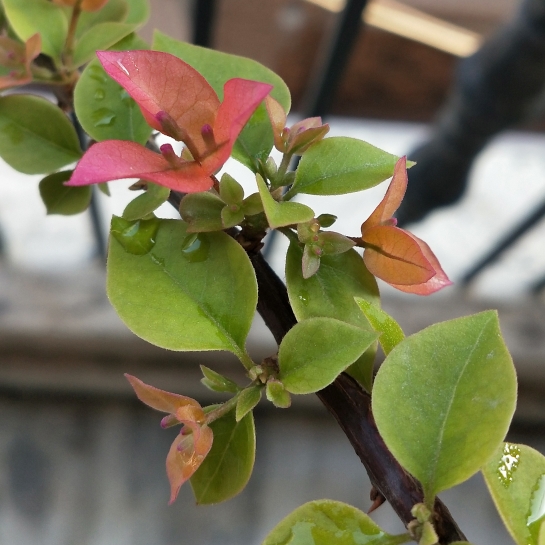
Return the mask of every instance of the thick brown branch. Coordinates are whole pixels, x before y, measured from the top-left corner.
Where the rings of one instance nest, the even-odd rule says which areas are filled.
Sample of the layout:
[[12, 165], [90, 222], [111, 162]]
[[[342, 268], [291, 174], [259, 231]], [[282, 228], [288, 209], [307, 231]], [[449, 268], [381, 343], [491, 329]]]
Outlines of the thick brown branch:
[[[341, 374], [334, 383], [317, 393], [318, 397], [333, 415], [348, 438], [367, 471], [372, 483], [389, 502], [406, 526], [413, 518], [410, 512], [413, 505], [423, 501], [423, 494], [419, 483], [405, 472], [387, 448], [377, 430], [371, 410], [371, 397], [352, 378], [345, 374]], [[279, 344], [283, 337], [296, 323], [296, 319], [291, 308], [285, 286], [259, 252], [250, 256], [256, 272], [259, 290], [258, 311], [271, 331], [276, 340]], [[444, 504], [437, 498], [435, 505], [436, 528], [441, 544], [467, 540]]]

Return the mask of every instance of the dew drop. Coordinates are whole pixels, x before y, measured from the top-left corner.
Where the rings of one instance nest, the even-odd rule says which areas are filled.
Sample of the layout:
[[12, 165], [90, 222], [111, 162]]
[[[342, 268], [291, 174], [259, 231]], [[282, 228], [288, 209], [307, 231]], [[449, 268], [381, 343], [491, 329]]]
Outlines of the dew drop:
[[119, 94], [121, 101], [126, 102], [131, 100], [131, 96], [129, 94], [126, 90], [122, 88], [119, 93]]
[[[112, 219], [111, 234], [123, 247], [129, 253], [137, 255], [145, 255], [153, 248], [156, 242], [156, 237], [160, 224], [160, 220], [154, 218], [147, 220], [128, 221], [121, 217], [114, 216]], [[154, 254], [151, 260], [155, 262], [161, 260]]]
[[498, 464], [497, 473], [499, 480], [506, 489], [513, 481], [513, 476], [517, 469], [520, 462], [520, 456], [521, 454], [520, 449], [517, 445], [509, 443], [505, 443], [502, 456]]
[[104, 99], [105, 97], [105, 91], [102, 89], [97, 89], [94, 94], [94, 96], [95, 100], [100, 101]]
[[309, 295], [307, 291], [306, 290], [302, 290], [298, 296], [298, 298], [303, 304], [307, 305], [309, 302]]
[[199, 234], [193, 241], [191, 244], [185, 246], [182, 250], [182, 255], [188, 262], [192, 263], [205, 261], [208, 257], [210, 244], [208, 237], [205, 235]]
[[107, 108], [100, 108], [92, 113], [91, 117], [95, 127], [112, 125], [115, 121], [116, 114], [111, 110]]
[[527, 517], [527, 526], [531, 535], [537, 544], [541, 527], [545, 520], [545, 475], [541, 475], [533, 489], [530, 501], [529, 511]]
[[120, 69], [128, 76], [130, 76], [128, 69], [124, 66], [120, 60], [117, 60], [116, 62]]
[[105, 83], [108, 81], [108, 77], [100, 66], [96, 65], [90, 65], [87, 70], [90, 78], [101, 83]]
[[165, 261], [163, 258], [159, 257], [152, 253], [151, 255], [150, 253], [150, 257], [153, 263], [162, 267], [164, 267], [165, 263]]

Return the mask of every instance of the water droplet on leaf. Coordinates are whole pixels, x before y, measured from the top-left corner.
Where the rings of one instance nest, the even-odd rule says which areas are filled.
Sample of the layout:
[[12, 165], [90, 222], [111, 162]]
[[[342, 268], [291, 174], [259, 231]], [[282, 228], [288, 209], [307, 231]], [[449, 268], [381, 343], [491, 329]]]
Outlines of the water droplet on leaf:
[[108, 77], [104, 71], [100, 66], [96, 65], [90, 65], [88, 68], [89, 77], [92, 79], [101, 83], [105, 83], [108, 81]]
[[[155, 238], [160, 225], [160, 220], [157, 218], [146, 220], [129, 221], [115, 215], [112, 219], [111, 234], [123, 247], [129, 253], [137, 255], [142, 255], [146, 254], [154, 247], [156, 240]], [[157, 256], [153, 256], [151, 260], [158, 260]]]
[[542, 475], [538, 480], [534, 488], [531, 496], [529, 512], [527, 518], [527, 526], [536, 544], [538, 542], [539, 534], [542, 523], [545, 521], [545, 475]]
[[185, 259], [191, 263], [204, 261], [208, 258], [210, 243], [207, 236], [204, 234], [198, 234], [194, 239], [191, 244], [185, 246], [182, 250], [182, 254]]
[[115, 120], [116, 114], [111, 110], [107, 108], [100, 108], [92, 113], [91, 117], [95, 127], [102, 126], [107, 126], [113, 124]]
[[102, 89], [97, 89], [94, 94], [94, 96], [95, 100], [100, 101], [104, 99], [105, 97], [105, 91]]

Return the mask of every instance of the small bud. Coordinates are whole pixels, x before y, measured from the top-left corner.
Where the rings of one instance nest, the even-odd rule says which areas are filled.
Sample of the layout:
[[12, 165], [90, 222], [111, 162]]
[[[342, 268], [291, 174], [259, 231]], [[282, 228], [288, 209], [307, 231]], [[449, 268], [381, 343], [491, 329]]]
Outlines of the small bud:
[[264, 167], [266, 175], [270, 180], [274, 179], [277, 173], [277, 166], [273, 158], [269, 157], [265, 163]]

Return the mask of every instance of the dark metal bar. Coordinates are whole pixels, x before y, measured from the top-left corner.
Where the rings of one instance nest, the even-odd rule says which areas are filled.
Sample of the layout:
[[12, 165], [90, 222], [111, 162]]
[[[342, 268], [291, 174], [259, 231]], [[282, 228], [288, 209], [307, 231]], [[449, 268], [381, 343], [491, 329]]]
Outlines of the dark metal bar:
[[193, 44], [210, 48], [212, 45], [212, 34], [217, 5], [217, 0], [194, 0], [193, 9], [193, 35], [192, 40]]
[[328, 113], [342, 75], [346, 66], [362, 24], [361, 16], [368, 0], [347, 0], [345, 7], [341, 13], [334, 33], [324, 59], [320, 60], [319, 70], [309, 86], [309, 93], [307, 98], [304, 117], [324, 116]]
[[[468, 272], [464, 275], [461, 281], [462, 285], [467, 285], [484, 269], [494, 262], [540, 220], [545, 216], [545, 201], [539, 206], [517, 226], [501, 240], [497, 244], [490, 252], [486, 255]], [[545, 286], [545, 278], [543, 282]], [[534, 291], [537, 289], [534, 286]]]
[[[103, 227], [102, 216], [98, 199], [98, 188], [92, 185], [91, 192], [91, 198], [89, 210], [91, 218], [92, 231], [94, 236], [96, 255], [100, 257], [105, 263], [107, 256], [107, 235]], [[86, 149], [88, 142], [87, 138], [88, 138], [75, 114], [71, 114], [71, 118], [79, 140], [82, 151]]]

